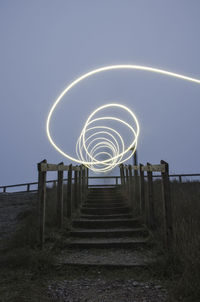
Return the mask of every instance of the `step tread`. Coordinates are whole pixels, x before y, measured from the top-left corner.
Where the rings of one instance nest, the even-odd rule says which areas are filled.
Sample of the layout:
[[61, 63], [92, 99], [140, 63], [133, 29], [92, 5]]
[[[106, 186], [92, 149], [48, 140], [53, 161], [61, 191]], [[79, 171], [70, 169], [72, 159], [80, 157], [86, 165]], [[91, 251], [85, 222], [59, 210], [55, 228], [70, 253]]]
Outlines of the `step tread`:
[[66, 264], [89, 265], [100, 266], [146, 266], [151, 264], [155, 262], [155, 259], [157, 259], [157, 255], [155, 251], [151, 250], [142, 250], [111, 249], [107, 250], [97, 249], [86, 250], [70, 249], [72, 248], [63, 250], [57, 259], [58, 263], [62, 265]]
[[[127, 221], [131, 222], [135, 222], [135, 221], [139, 222], [140, 220], [140, 218], [128, 218], [122, 219], [114, 218], [112, 219], [107, 219], [106, 222], [127, 222]], [[78, 218], [80, 219], [75, 219], [72, 221], [77, 222], [105, 222], [105, 219], [82, 219]]]
[[88, 215], [90, 214], [86, 215], [88, 214], [83, 214], [79, 217], [82, 219], [95, 219], [102, 218], [108, 220], [106, 219], [113, 218], [123, 218], [124, 216], [124, 220], [126, 218], [131, 218], [134, 216], [131, 214], [112, 214], [108, 215], [102, 214], [93, 215], [95, 214]]
[[109, 239], [105, 238], [81, 238], [75, 237], [77, 238], [71, 237], [70, 237], [64, 241], [66, 242], [64, 243], [70, 243], [87, 244], [103, 244], [126, 243], [146, 243], [149, 241], [150, 237], [150, 236], [143, 238], [144, 237], [132, 238], [127, 236], [125, 237], [121, 237]]
[[143, 231], [147, 231], [147, 229], [142, 227], [140, 228], [131, 228], [123, 227], [125, 228], [120, 227], [118, 228], [114, 228], [106, 229], [108, 228], [104, 229], [105, 228], [98, 229], [94, 229], [94, 230], [86, 228], [75, 228], [70, 231], [70, 233], [78, 232], [81, 233], [98, 233], [105, 232], [103, 233], [118, 232], [122, 232], [120, 231], [128, 232], [128, 231], [132, 232], [136, 231], [134, 232]]

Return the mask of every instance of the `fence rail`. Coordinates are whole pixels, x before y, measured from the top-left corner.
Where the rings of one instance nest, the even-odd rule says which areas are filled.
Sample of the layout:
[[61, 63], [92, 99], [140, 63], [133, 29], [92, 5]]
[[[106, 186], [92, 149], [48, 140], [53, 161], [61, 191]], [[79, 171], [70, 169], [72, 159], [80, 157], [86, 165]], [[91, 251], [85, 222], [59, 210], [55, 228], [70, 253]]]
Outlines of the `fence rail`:
[[[31, 189], [32, 186], [37, 186], [38, 188], [38, 182], [31, 182], [29, 183], [23, 183], [19, 184], [9, 185], [0, 186], [1, 193], [6, 193], [7, 191], [8, 193], [7, 188], [9, 188], [26, 187], [26, 189], [19, 191], [15, 191], [20, 193], [23, 192], [35, 192], [39, 189]], [[120, 176], [90, 176], [89, 175], [88, 180], [93, 179], [115, 179], [115, 184], [111, 184], [107, 185], [106, 184], [94, 185], [90, 185], [89, 183], [89, 187], [98, 186], [113, 186], [121, 184], [119, 180], [120, 180]], [[178, 178], [180, 183], [183, 181], [183, 177], [200, 177], [200, 173], [193, 174], [189, 173], [191, 174], [169, 174], [169, 178]], [[48, 184], [52, 184], [57, 183], [57, 180], [55, 179], [51, 179], [53, 180], [47, 180], [46, 183]], [[159, 178], [162, 176], [158, 175], [154, 175], [151, 177], [155, 178]], [[63, 181], [66, 182], [68, 178], [64, 178]], [[147, 174], [143, 177], [147, 178]], [[133, 171], [133, 166], [132, 169]], [[15, 192], [14, 190], [13, 193]]]

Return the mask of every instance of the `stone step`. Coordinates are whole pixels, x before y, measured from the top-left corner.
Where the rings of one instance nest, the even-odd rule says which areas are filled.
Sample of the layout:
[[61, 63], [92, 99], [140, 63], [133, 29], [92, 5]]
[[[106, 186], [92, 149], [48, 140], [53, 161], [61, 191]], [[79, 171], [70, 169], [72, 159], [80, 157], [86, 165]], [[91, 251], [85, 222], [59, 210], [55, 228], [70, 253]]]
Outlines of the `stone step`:
[[103, 194], [97, 193], [99, 194], [94, 193], [96, 194], [88, 194], [87, 196], [89, 199], [92, 198], [90, 199], [94, 198], [98, 198], [98, 195], [101, 199], [102, 197], [105, 198], [111, 199], [116, 198], [118, 199], [123, 196], [120, 194], [111, 194], [105, 193], [107, 194]]
[[78, 250], [80, 249], [67, 248], [62, 251], [59, 255], [57, 259], [58, 262], [61, 266], [66, 265], [100, 267], [116, 268], [121, 267], [126, 268], [133, 267], [137, 268], [138, 267], [142, 267], [142, 268], [155, 263], [155, 261], [158, 257], [155, 251], [143, 249], [137, 250], [128, 249], [128, 250], [121, 248], [115, 249], [117, 248], [109, 249], [92, 249], [86, 250], [88, 249]]
[[97, 219], [116, 219], [120, 218], [124, 219], [129, 218], [133, 218], [132, 214], [116, 214], [106, 215], [102, 214], [94, 215], [88, 215], [84, 214], [86, 215], [81, 215], [80, 218], [89, 219], [94, 219], [92, 220]]
[[109, 215], [116, 214], [126, 214], [124, 213], [128, 214], [130, 213], [130, 209], [128, 207], [124, 207], [108, 208], [83, 208], [82, 206], [81, 210], [81, 214], [89, 214], [96, 215], [101, 214], [106, 215], [111, 214]]
[[75, 219], [72, 223], [72, 227], [96, 229], [101, 228], [110, 228], [129, 227], [139, 227], [141, 226], [140, 219], [138, 218], [131, 218], [129, 219], [93, 219], [95, 220], [89, 219]]
[[62, 248], [64, 247], [77, 248], [126, 248], [138, 249], [142, 248], [147, 247], [149, 242], [149, 238], [140, 238], [142, 237], [131, 239], [133, 238], [126, 237], [128, 238], [120, 237], [118, 238], [112, 238], [112, 240], [103, 238], [92, 238], [86, 239], [88, 238], [83, 239], [75, 238], [69, 238], [68, 240], [64, 241], [63, 240]]
[[127, 204], [123, 202], [117, 203], [109, 203], [111, 202], [105, 203], [104, 204], [93, 202], [95, 203], [86, 203], [81, 206], [84, 208], [117, 208], [127, 206]]
[[100, 204], [115, 203], [124, 203], [124, 200], [122, 198], [118, 199], [114, 198], [116, 199], [112, 198], [114, 199], [106, 199], [102, 198], [100, 199], [88, 199], [87, 198], [86, 203], [91, 204], [96, 203]]
[[148, 237], [149, 235], [149, 233], [147, 229], [143, 227], [139, 228], [124, 228], [104, 229], [98, 229], [94, 230], [88, 229], [74, 229], [70, 231], [70, 236], [74, 237], [87, 238], [109, 238], [128, 237], [132, 237], [130, 238], [137, 237]]
[[118, 188], [114, 187], [110, 187], [110, 188], [103, 187], [105, 188], [101, 188], [95, 187], [97, 188], [89, 188], [89, 192], [98, 192], [98, 191], [103, 192], [110, 191], [108, 192], [114, 191]]
[[110, 199], [114, 198], [118, 198], [123, 196], [122, 195], [117, 193], [91, 193], [87, 195], [87, 197], [92, 199], [93, 198], [99, 198], [97, 197], [102, 198], [102, 197], [105, 198], [112, 198]]

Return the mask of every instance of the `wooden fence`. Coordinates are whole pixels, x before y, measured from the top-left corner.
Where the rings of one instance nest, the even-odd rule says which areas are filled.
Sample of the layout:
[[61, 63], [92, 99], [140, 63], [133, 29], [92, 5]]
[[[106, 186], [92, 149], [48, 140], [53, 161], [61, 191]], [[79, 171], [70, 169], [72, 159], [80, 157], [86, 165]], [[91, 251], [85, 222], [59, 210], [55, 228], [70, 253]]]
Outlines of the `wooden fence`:
[[[171, 249], [173, 241], [173, 228], [172, 209], [170, 189], [169, 172], [169, 168], [168, 163], [162, 160], [159, 165], [152, 165], [148, 162], [145, 166], [141, 164], [137, 166], [126, 165], [120, 164], [120, 172], [122, 187], [122, 191], [123, 195], [127, 198], [131, 207], [135, 213], [140, 214], [145, 222], [149, 228], [154, 229], [156, 225], [155, 215], [154, 194], [154, 188], [153, 173], [161, 173], [155, 176], [161, 178], [162, 190], [162, 203], [164, 223], [164, 243], [166, 248]], [[147, 195], [145, 199], [145, 184], [147, 188]]]
[[[39, 243], [42, 248], [45, 241], [45, 232], [46, 210], [46, 183], [47, 172], [52, 171], [57, 171], [57, 224], [60, 229], [63, 225], [64, 213], [64, 204], [66, 209], [66, 218], [70, 221], [73, 216], [73, 211], [78, 211], [78, 209], [85, 200], [87, 194], [88, 182], [88, 169], [82, 165], [78, 166], [74, 166], [70, 165], [67, 166], [62, 163], [58, 164], [48, 164], [46, 159], [38, 164], [38, 199], [39, 221]], [[64, 171], [67, 171], [67, 195], [64, 199], [63, 188], [63, 177]], [[72, 194], [72, 186], [74, 186], [74, 194]]]
[[[38, 190], [38, 182], [30, 182], [28, 183], [23, 183], [19, 184], [9, 185], [0, 186], [1, 193], [16, 193], [33, 192], [37, 192]], [[115, 180], [115, 183], [109, 185], [103, 184], [93, 185], [89, 185], [89, 187], [97, 186], [95, 187], [102, 186], [114, 186], [121, 185], [121, 177], [119, 176], [90, 176], [89, 175], [88, 180], [93, 179], [111, 179]], [[184, 182], [183, 181], [183, 178], [192, 177], [196, 177], [200, 178], [200, 174], [196, 173], [197, 174], [170, 174], [169, 176], [170, 180], [177, 179], [177, 177], [180, 183]], [[51, 180], [47, 180], [46, 183], [49, 184], [55, 184], [57, 183], [57, 179], [53, 179]], [[19, 191], [9, 191], [6, 189], [13, 189], [15, 188], [23, 188]], [[160, 178], [160, 175], [152, 175], [153, 179], [156, 178]], [[66, 182], [67, 182], [67, 178], [64, 178], [63, 181]], [[145, 178], [147, 178], [147, 175], [144, 175]], [[71, 179], [74, 180], [74, 178]], [[35, 187], [34, 189], [32, 188]]]
[[[56, 184], [57, 192], [57, 199], [56, 203], [57, 213], [57, 226], [62, 229], [64, 216], [64, 206], [66, 210], [66, 218], [70, 221], [73, 217], [74, 211], [76, 212], [86, 199], [88, 190], [91, 187], [106, 186], [106, 184], [88, 185], [89, 179], [102, 179], [109, 178], [114, 180], [114, 184], [109, 184], [109, 186], [115, 186], [119, 188], [127, 200], [134, 213], [141, 215], [144, 221], [149, 227], [153, 229], [156, 223], [155, 215], [154, 192], [154, 186], [156, 182], [152, 179], [157, 178], [161, 179], [162, 191], [162, 201], [164, 232], [164, 240], [165, 246], [169, 249], [171, 249], [173, 244], [173, 227], [172, 210], [170, 188], [170, 178], [178, 178], [180, 183], [182, 181], [182, 177], [199, 177], [200, 174], [177, 174], [169, 175], [169, 170], [168, 163], [162, 161], [157, 165], [153, 165], [149, 163], [145, 165], [120, 165], [120, 176], [95, 176], [89, 177], [87, 168], [84, 165], [76, 166], [69, 165], [67, 166], [62, 163], [58, 164], [48, 164], [46, 159], [38, 164], [38, 182], [27, 183], [0, 187], [5, 194], [7, 188], [25, 186], [27, 192], [38, 191], [39, 227], [39, 241], [41, 246], [43, 246], [45, 239], [46, 204], [46, 189], [48, 184], [52, 183]], [[47, 181], [47, 172], [51, 171], [57, 172], [57, 179]], [[64, 196], [63, 189], [64, 182], [67, 182], [67, 191], [66, 196]], [[32, 185], [37, 185], [37, 190], [31, 190]], [[67, 172], [67, 178], [64, 178], [64, 173]]]

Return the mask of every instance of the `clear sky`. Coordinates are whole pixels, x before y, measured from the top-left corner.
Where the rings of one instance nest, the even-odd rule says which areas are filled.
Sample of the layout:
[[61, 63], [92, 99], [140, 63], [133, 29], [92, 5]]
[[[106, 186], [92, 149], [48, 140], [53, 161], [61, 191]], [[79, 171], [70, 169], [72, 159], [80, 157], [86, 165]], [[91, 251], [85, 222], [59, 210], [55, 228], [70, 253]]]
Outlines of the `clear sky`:
[[[36, 164], [45, 158], [52, 163], [69, 162], [53, 149], [47, 139], [45, 131], [45, 120], [54, 101], [66, 86], [78, 76], [98, 67], [113, 64], [132, 64], [152, 66], [195, 77], [200, 79], [200, 41], [199, 37], [200, 23], [200, 0], [172, 0], [70, 0], [0, 0], [0, 102], [1, 106], [0, 115], [1, 150], [0, 163], [0, 184], [11, 184], [37, 180]], [[168, 162], [172, 173], [200, 173], [200, 143], [199, 136], [200, 118], [200, 85], [141, 71], [114, 71], [94, 77], [82, 83], [65, 98], [55, 113], [52, 126], [52, 132], [56, 140], [69, 154], [74, 155], [74, 144], [89, 113], [99, 106], [112, 101], [124, 104], [131, 108], [137, 116], [141, 127], [138, 150], [138, 155], [140, 163], [158, 163], [162, 158]]]

